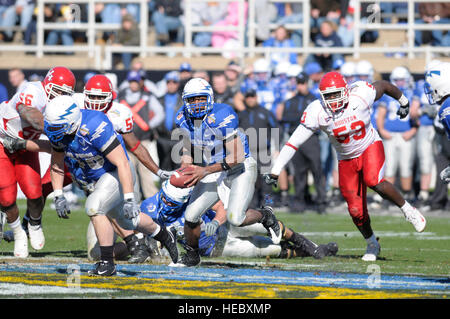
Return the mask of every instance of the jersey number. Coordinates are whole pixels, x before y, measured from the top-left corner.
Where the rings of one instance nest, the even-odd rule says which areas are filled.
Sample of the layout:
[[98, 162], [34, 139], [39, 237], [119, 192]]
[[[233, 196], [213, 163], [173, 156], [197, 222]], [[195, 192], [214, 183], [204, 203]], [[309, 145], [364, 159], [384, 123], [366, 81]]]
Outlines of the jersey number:
[[32, 102], [33, 96], [34, 95], [28, 94], [21, 93], [19, 97], [21, 103], [27, 106], [32, 106]]
[[132, 118], [128, 118], [128, 120], [127, 118], [125, 122], [126, 126], [126, 130], [129, 131], [133, 128], [133, 122]]
[[[365, 137], [366, 134], [364, 122], [362, 121], [357, 121], [350, 124], [350, 131], [355, 131], [355, 132], [352, 136], [354, 140], [359, 140]], [[333, 133], [337, 141], [342, 144], [345, 144], [350, 142], [350, 133], [346, 126], [342, 126], [333, 130]]]

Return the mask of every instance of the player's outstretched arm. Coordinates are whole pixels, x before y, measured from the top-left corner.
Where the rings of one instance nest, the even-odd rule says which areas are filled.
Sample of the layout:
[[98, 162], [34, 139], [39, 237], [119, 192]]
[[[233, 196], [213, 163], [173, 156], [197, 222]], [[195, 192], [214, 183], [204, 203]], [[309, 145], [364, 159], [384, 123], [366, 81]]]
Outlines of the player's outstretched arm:
[[18, 111], [20, 117], [28, 122], [35, 129], [41, 132], [44, 130], [44, 121], [43, 114], [37, 109], [36, 108], [27, 106], [23, 104], [19, 104], [17, 107], [17, 111]]
[[70, 212], [69, 206], [65, 198], [63, 193], [64, 173], [64, 159], [65, 153], [53, 150], [51, 158], [51, 172], [50, 170], [51, 181], [54, 191], [54, 202], [57, 213], [60, 218], [68, 219]]
[[376, 81], [372, 83], [376, 91], [375, 101], [381, 98], [382, 95], [385, 94], [399, 101], [400, 107], [398, 111], [397, 110], [397, 115], [402, 119], [406, 117], [409, 113], [409, 101], [399, 88], [389, 82], [384, 80], [379, 80], [381, 81]]

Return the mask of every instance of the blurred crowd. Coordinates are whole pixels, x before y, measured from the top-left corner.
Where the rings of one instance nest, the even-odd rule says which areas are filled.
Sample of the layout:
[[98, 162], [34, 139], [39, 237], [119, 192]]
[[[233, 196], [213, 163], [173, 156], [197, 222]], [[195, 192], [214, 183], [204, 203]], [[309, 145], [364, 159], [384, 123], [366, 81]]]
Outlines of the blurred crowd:
[[[286, 28], [290, 25], [301, 23], [304, 21], [302, 3], [294, 3], [272, 2], [268, 0], [255, 0], [256, 40], [258, 45], [273, 47], [301, 47], [303, 35], [301, 28]], [[352, 46], [354, 39], [353, 25], [354, 7], [353, 1], [321, 0], [310, 0], [310, 38], [316, 47]], [[122, 4], [106, 3], [95, 3], [95, 23], [121, 24], [120, 30], [108, 30], [97, 35], [97, 41], [111, 45], [133, 46], [139, 44], [140, 39], [138, 26], [141, 17], [139, 4], [135, 3]], [[36, 42], [36, 29], [37, 11], [36, 0], [0, 0], [0, 42], [12, 42], [15, 34], [24, 44], [32, 44]], [[154, 27], [156, 37], [154, 41], [157, 46], [184, 44], [185, 0], [148, 0], [148, 24]], [[239, 3], [235, 1], [226, 2], [207, 1], [192, 3], [191, 22], [192, 26], [237, 26], [239, 22]], [[378, 18], [377, 12], [381, 12], [381, 23], [407, 23], [407, 2], [379, 3], [363, 2], [361, 6], [361, 22], [366, 23]], [[88, 13], [86, 4], [77, 4], [75, 0], [72, 5], [60, 4], [44, 4], [44, 22], [87, 22]], [[416, 24], [450, 24], [450, 2], [417, 2], [414, 9]], [[192, 41], [197, 47], [232, 48], [239, 46], [237, 31], [218, 31], [209, 32], [194, 32]], [[85, 31], [64, 29], [62, 30], [45, 30], [45, 41], [47, 45], [82, 43], [87, 41]], [[415, 45], [429, 44], [433, 46], [450, 46], [450, 32], [443, 30], [423, 31], [415, 30]], [[335, 60], [341, 57], [337, 54], [310, 55], [307, 61], [317, 61], [327, 70]], [[377, 30], [365, 30], [360, 33], [360, 42], [375, 42], [379, 35]], [[282, 61], [295, 62], [296, 54], [273, 54], [272, 65]], [[124, 69], [129, 69], [133, 54], [126, 53], [121, 56]], [[247, 25], [248, 2], [244, 2], [244, 17]], [[232, 58], [231, 50], [223, 54], [228, 58]], [[270, 28], [270, 23], [276, 24], [275, 31]]]
[[[115, 72], [107, 73], [117, 92], [117, 101], [131, 108], [135, 117], [138, 116], [145, 121], [134, 121], [139, 129], [139, 137], [162, 170], [173, 170], [178, 168], [171, 155], [172, 149], [178, 141], [171, 138], [176, 114], [183, 104], [181, 96], [185, 82], [194, 77], [201, 77], [212, 85], [215, 102], [231, 104], [239, 116], [239, 127], [245, 131], [253, 129], [260, 133], [250, 139], [250, 149], [259, 166], [259, 175], [266, 173], [281, 147], [296, 128], [307, 105], [320, 97], [317, 86], [325, 70], [316, 60], [302, 65], [280, 62], [274, 68], [270, 60], [262, 58], [255, 60], [253, 64], [243, 67], [231, 60], [224, 70], [212, 72], [194, 68], [187, 62], [182, 63], [177, 70], [170, 70], [158, 82], [145, 69], [142, 61], [137, 58], [131, 61], [131, 66], [124, 79], [119, 80]], [[386, 157], [385, 178], [398, 186], [407, 199], [425, 210], [445, 210], [448, 203], [448, 187], [438, 178], [432, 178], [450, 163], [450, 144], [436, 120], [437, 106], [429, 104], [423, 90], [424, 80], [422, 76], [415, 79], [406, 67], [398, 66], [388, 76], [388, 80], [400, 88], [405, 96], [410, 100], [411, 107], [409, 116], [401, 120], [395, 115], [399, 106], [397, 102], [385, 96], [375, 103], [372, 114], [372, 122], [382, 138], [385, 146]], [[291, 211], [300, 212], [310, 209], [322, 213], [331, 207], [344, 203], [339, 192], [336, 155], [327, 137], [317, 132], [301, 148], [280, 176], [277, 188], [272, 188], [258, 178], [254, 199], [251, 206], [257, 207], [268, 204]], [[354, 61], [338, 60], [331, 65], [331, 69], [341, 72], [349, 84], [359, 80], [371, 82], [382, 78], [368, 60]], [[139, 175], [147, 175], [142, 192], [143, 198], [148, 198], [158, 191], [159, 179], [147, 170], [136, 168]], [[27, 80], [20, 69], [10, 69], [9, 74], [9, 84], [17, 90]], [[371, 208], [386, 209], [389, 204], [376, 196], [370, 197]], [[84, 77], [77, 79], [77, 92], [82, 92], [84, 85], [96, 72], [87, 72]], [[8, 97], [0, 84], [0, 102]], [[41, 80], [40, 75], [34, 74], [28, 80]]]

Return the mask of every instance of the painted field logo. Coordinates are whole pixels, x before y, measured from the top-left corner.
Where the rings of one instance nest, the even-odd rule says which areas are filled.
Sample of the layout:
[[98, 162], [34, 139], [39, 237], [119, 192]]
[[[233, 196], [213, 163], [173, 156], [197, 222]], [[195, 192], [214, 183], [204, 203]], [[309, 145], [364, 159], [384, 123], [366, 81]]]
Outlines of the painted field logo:
[[375, 264], [369, 264], [367, 268], [366, 273], [370, 273], [370, 274], [367, 279], [367, 285], [370, 289], [379, 288], [381, 287], [381, 271], [380, 266], [379, 266]]
[[71, 264], [67, 266], [67, 272], [69, 276], [67, 278], [67, 287], [70, 288], [80, 289], [80, 269], [79, 265], [73, 264]]

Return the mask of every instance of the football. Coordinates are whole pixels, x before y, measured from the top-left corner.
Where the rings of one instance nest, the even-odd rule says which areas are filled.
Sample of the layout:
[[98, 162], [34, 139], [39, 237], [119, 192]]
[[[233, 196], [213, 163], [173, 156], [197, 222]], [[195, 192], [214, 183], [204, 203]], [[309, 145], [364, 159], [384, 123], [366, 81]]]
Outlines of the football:
[[180, 168], [178, 169], [171, 175], [170, 180], [170, 184], [171, 184], [176, 187], [180, 188], [184, 188], [188, 187], [183, 183], [186, 181], [190, 179], [192, 175], [187, 175], [186, 173], [192, 172], [194, 168], [190, 167], [183, 167], [185, 168]]

